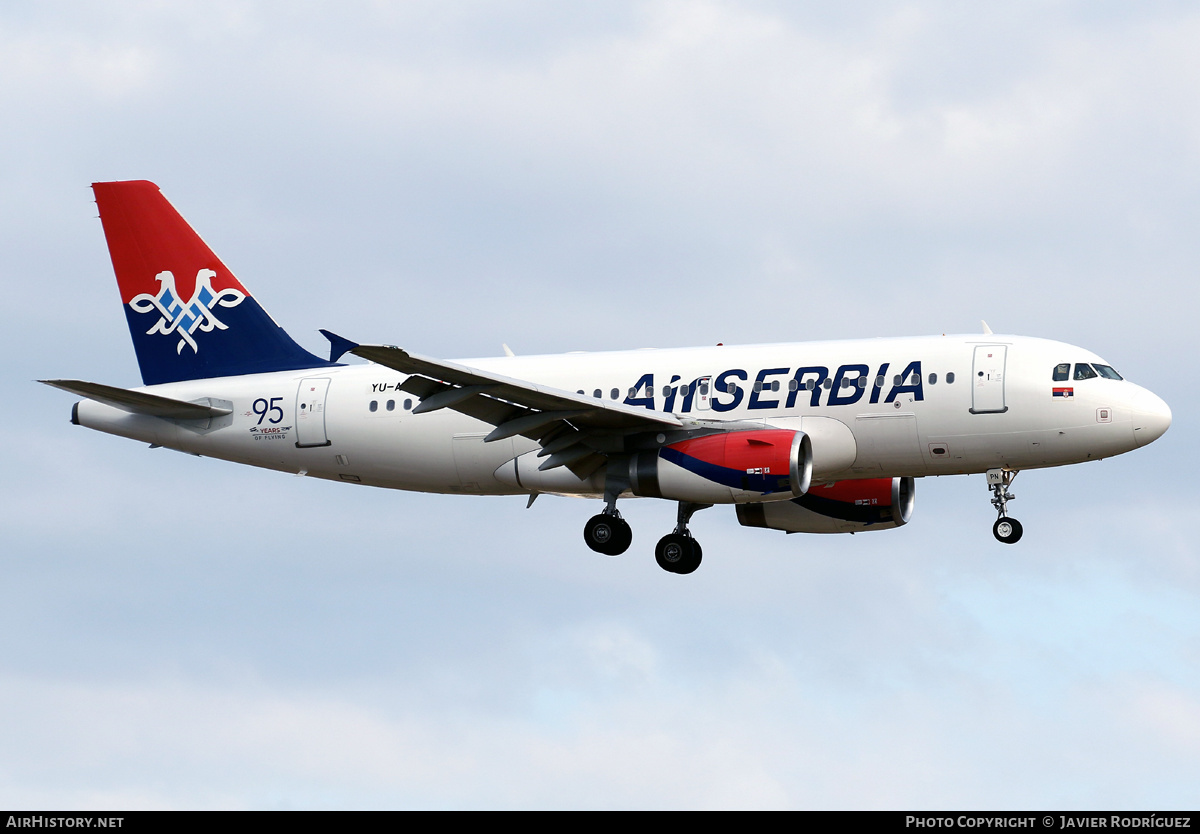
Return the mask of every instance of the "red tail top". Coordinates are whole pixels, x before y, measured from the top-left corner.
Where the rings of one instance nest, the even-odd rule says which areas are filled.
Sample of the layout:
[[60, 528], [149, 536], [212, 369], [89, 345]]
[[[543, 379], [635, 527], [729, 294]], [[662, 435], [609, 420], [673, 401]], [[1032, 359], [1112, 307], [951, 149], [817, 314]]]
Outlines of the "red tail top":
[[167, 270], [174, 274], [176, 293], [185, 300], [193, 296], [196, 277], [201, 270], [212, 270], [211, 286], [214, 292], [232, 288], [248, 296], [244, 287], [162, 194], [157, 185], [143, 180], [92, 184], [122, 298], [126, 304], [141, 293], [157, 294], [160, 286], [155, 277]]

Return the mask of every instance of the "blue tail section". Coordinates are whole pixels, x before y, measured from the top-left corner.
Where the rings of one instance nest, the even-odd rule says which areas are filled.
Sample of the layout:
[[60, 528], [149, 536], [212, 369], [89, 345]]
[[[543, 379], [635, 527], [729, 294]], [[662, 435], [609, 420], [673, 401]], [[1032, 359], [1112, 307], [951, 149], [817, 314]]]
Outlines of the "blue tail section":
[[195, 379], [325, 367], [334, 365], [302, 349], [264, 310], [151, 182], [142, 181], [93, 183], [100, 214], [144, 384], [149, 385]]

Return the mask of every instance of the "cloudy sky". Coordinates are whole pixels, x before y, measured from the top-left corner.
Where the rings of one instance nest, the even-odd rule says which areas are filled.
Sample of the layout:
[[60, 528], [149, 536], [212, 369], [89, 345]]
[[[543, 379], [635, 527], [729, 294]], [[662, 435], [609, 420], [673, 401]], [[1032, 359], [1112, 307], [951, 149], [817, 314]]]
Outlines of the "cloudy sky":
[[[0, 489], [0, 805], [56, 808], [1180, 808], [1200, 805], [1200, 591], [1195, 386], [1175, 372], [1196, 354], [1200, 248], [1200, 11], [1185, 2], [907, 2], [351, 3], [7, 3], [0, 11], [0, 286], [7, 450]], [[1022, 475], [1013, 488], [1026, 537], [1014, 548], [993, 541], [987, 489], [979, 476], [920, 481], [914, 521], [903, 529], [842, 538], [742, 529], [728, 508], [704, 511], [692, 523], [707, 558], [687, 579], [660, 571], [649, 548], [675, 521], [668, 503], [629, 501], [635, 544], [617, 560], [587, 551], [579, 531], [596, 506], [575, 500], [431, 496], [354, 488], [178, 455], [68, 425], [71, 398], [32, 380], [67, 376], [132, 387], [140, 382], [88, 183], [151, 178], [300, 343], [323, 352], [318, 327], [445, 357], [625, 348], [980, 331], [979, 327], [1082, 344], [1169, 401], [1176, 422], [1154, 446], [1114, 460]]]

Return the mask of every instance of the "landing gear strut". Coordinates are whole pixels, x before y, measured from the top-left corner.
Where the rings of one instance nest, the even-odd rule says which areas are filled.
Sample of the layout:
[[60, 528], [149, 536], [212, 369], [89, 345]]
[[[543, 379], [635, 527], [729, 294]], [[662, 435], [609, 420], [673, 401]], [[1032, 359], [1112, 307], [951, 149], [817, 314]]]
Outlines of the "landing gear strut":
[[1023, 533], [1023, 528], [1020, 522], [1013, 518], [1008, 517], [1007, 508], [1007, 502], [1016, 498], [1008, 489], [1018, 472], [1004, 469], [993, 469], [986, 472], [988, 486], [993, 493], [992, 504], [997, 510], [998, 518], [993, 527], [993, 534], [998, 541], [1007, 544], [1015, 544], [1021, 537]]
[[679, 574], [689, 574], [698, 568], [702, 560], [702, 549], [698, 541], [693, 538], [687, 526], [693, 513], [713, 505], [680, 501], [678, 510], [677, 523], [674, 531], [660, 539], [655, 550], [656, 561], [664, 570]]

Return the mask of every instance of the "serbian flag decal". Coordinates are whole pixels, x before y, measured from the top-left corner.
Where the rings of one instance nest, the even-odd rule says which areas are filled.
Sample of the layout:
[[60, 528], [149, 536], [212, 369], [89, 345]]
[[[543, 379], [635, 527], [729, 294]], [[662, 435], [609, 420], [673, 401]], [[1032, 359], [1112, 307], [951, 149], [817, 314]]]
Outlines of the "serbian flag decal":
[[1073, 388], [1069, 387], [1056, 387], [1052, 389], [1053, 398], [1064, 399], [1064, 400], [1073, 398]]

